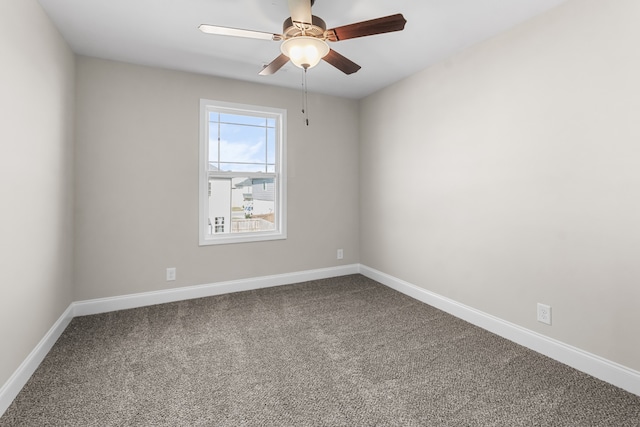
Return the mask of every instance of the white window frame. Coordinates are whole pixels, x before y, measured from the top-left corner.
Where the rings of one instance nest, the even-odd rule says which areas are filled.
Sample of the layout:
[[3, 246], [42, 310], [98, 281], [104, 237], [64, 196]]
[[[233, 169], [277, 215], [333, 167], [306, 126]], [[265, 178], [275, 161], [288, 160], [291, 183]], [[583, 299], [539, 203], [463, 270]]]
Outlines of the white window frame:
[[[199, 167], [199, 246], [254, 242], [287, 239], [286, 229], [286, 190], [287, 186], [286, 169], [286, 110], [277, 108], [242, 104], [204, 99], [200, 99], [200, 138]], [[208, 201], [209, 187], [209, 179], [212, 173], [209, 169], [209, 112], [218, 112], [243, 115], [254, 115], [276, 119], [276, 152], [275, 161], [276, 192], [275, 199], [276, 219], [275, 230], [253, 232], [231, 233], [209, 234], [209, 205]], [[239, 172], [214, 172], [217, 177], [223, 176], [231, 179], [235, 177], [264, 178], [266, 174]]]

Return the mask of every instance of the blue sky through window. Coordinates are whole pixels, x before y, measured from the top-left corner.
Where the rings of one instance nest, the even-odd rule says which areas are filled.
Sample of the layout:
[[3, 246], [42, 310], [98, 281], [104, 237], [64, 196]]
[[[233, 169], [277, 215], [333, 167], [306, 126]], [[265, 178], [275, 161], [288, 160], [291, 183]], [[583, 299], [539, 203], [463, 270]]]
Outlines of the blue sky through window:
[[275, 150], [276, 131], [275, 127], [276, 119], [244, 115], [237, 115], [221, 113], [209, 113], [209, 161], [221, 171], [248, 172], [274, 172], [276, 155]]

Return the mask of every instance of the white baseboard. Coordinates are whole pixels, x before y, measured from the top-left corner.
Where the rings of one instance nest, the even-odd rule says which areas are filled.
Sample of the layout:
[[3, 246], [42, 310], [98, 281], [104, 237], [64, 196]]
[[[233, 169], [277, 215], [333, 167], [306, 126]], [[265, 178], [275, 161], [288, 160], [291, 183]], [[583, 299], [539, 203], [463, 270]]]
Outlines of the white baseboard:
[[225, 294], [291, 284], [359, 273], [359, 264], [348, 265], [336, 267], [245, 279], [157, 291], [82, 301], [72, 303], [73, 311], [73, 316], [82, 316], [165, 303]]
[[361, 264], [360, 269], [361, 274], [415, 299], [423, 302], [500, 336], [604, 381], [640, 396], [640, 372], [634, 370], [553, 339], [480, 311], [409, 283]]
[[359, 264], [343, 266], [298, 272], [231, 281], [151, 292], [75, 302], [72, 303], [31, 353], [8, 380], [0, 389], [0, 416], [2, 416], [74, 317], [101, 313], [145, 306], [191, 299], [291, 284], [359, 273]]
[[38, 344], [22, 363], [14, 373], [0, 389], [0, 416], [2, 416], [46, 356], [62, 333], [71, 321], [73, 317], [71, 305], [69, 306], [50, 329]]

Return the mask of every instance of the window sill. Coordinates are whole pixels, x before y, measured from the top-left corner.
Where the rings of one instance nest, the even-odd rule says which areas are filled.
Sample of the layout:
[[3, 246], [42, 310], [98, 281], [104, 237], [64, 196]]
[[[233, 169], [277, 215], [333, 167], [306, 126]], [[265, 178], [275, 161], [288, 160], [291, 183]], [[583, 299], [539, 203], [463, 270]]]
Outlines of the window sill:
[[198, 246], [204, 246], [217, 245], [230, 244], [247, 243], [268, 241], [277, 240], [284, 240], [287, 238], [286, 233], [278, 232], [274, 232], [270, 233], [248, 233], [237, 235], [217, 235], [201, 238]]

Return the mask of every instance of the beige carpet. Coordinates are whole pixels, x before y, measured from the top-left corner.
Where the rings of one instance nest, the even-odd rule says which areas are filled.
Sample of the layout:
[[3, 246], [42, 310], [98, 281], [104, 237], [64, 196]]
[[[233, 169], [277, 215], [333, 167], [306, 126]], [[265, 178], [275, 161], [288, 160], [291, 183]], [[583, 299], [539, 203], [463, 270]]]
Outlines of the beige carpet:
[[0, 421], [0, 426], [475, 426], [640, 426], [640, 398], [503, 339], [385, 287], [362, 276], [358, 275], [75, 318]]

